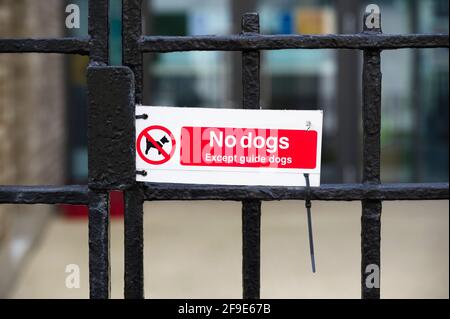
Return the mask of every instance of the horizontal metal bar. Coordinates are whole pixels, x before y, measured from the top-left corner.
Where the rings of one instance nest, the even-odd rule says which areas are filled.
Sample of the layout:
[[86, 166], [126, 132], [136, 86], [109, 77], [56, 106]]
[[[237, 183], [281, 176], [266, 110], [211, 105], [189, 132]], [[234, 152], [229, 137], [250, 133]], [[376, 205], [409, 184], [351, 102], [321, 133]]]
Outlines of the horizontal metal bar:
[[[269, 201], [284, 200], [305, 200], [305, 187], [282, 187], [248, 186], [197, 185], [175, 184], [163, 184], [143, 183], [145, 201], [180, 200], [221, 200], [240, 201], [250, 199]], [[364, 184], [331, 184], [311, 189], [311, 199], [327, 201], [356, 201], [367, 199], [392, 201], [397, 200], [440, 200], [449, 199], [449, 183], [429, 183], [427, 184], [384, 184], [380, 185]], [[0, 186], [0, 204], [63, 204], [84, 205], [88, 203], [88, 187], [83, 185], [72, 185], [68, 186]]]
[[[251, 199], [267, 201], [284, 200], [304, 200], [306, 192], [304, 187], [274, 187], [252, 186], [226, 186], [204, 185], [161, 184], [145, 183], [143, 186], [145, 200], [149, 201], [168, 200], [220, 200], [239, 201]], [[449, 183], [433, 183], [431, 184], [386, 184], [382, 185], [370, 184], [346, 184], [324, 185], [318, 188], [311, 188], [311, 199], [315, 200], [332, 201], [359, 201], [364, 199], [383, 200], [434, 200], [449, 199]]]
[[72, 38], [52, 38], [30, 39], [0, 39], [0, 53], [52, 53], [69, 54], [88, 55], [90, 51], [90, 38], [74, 37]]
[[245, 35], [217, 36], [145, 36], [140, 38], [140, 48], [142, 52], [165, 52], [188, 51], [228, 51], [261, 50], [300, 49], [366, 49], [370, 48], [383, 49], [424, 48], [449, 48], [449, 38], [448, 34], [427, 34], [393, 35], [362, 33], [361, 34], [343, 35]]
[[40, 185], [38, 186], [0, 186], [0, 204], [60, 204], [83, 205], [88, 205], [88, 187], [80, 185], [58, 186], [44, 186]]

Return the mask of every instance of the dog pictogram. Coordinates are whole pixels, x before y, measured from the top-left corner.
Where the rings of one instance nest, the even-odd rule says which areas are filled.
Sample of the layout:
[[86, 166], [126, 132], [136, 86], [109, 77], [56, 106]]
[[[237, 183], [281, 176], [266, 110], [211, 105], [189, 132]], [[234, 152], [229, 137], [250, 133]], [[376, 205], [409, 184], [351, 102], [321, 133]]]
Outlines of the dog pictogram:
[[136, 146], [138, 155], [146, 162], [153, 165], [159, 165], [165, 163], [170, 160], [173, 155], [175, 151], [175, 147], [176, 143], [173, 134], [165, 127], [156, 125], [145, 128], [138, 136]]
[[146, 139], [146, 149], [145, 154], [147, 155], [151, 148], [154, 148], [158, 150], [158, 154], [160, 155], [162, 154], [161, 149], [163, 148], [164, 144], [169, 143], [169, 139], [164, 135], [160, 140], [155, 143], [152, 141], [148, 139]]

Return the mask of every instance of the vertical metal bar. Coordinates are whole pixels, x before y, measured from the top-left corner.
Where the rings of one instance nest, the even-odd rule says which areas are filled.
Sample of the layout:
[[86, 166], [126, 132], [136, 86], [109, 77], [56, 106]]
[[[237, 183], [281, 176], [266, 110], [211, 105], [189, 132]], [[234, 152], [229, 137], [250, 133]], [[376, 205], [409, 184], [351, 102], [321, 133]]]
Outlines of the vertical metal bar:
[[124, 244], [125, 254], [125, 284], [124, 295], [126, 299], [144, 299], [143, 247], [143, 195], [139, 185], [135, 185], [135, 187], [124, 192], [125, 208], [125, 240]]
[[[243, 89], [242, 88], [242, 74], [241, 70], [242, 60], [242, 52], [230, 52], [226, 55], [229, 55], [229, 59], [231, 66], [231, 75], [229, 81], [230, 92], [230, 96], [232, 103], [233, 107], [238, 107], [242, 100]], [[238, 34], [243, 31], [242, 28], [242, 18], [245, 13], [252, 12], [256, 12], [258, 5], [258, 0], [232, 0], [230, 3], [231, 7], [232, 19], [232, 25], [231, 34]]]
[[[364, 50], [363, 76], [363, 183], [372, 184], [380, 184], [380, 156], [381, 142], [380, 138], [381, 124], [381, 94], [382, 80], [380, 50], [374, 49]], [[380, 299], [380, 255], [381, 233], [381, 213], [382, 205], [380, 200], [362, 200], [362, 207], [361, 230], [361, 251], [362, 255], [361, 274], [362, 298], [367, 299]], [[364, 17], [364, 32], [368, 32], [381, 34], [381, 13], [375, 8], [369, 9], [369, 6]]]
[[[124, 193], [125, 207], [125, 234], [124, 238], [125, 252], [125, 282], [124, 295], [126, 299], [144, 299], [144, 267], [143, 244], [143, 206], [144, 200], [143, 193], [139, 184], [135, 183], [135, 185]], [[133, 71], [135, 79], [135, 104], [142, 104], [143, 78], [143, 57], [140, 50], [139, 41], [142, 31], [141, 10], [142, 12], [142, 0], [124, 0], [122, 3], [122, 17], [123, 29], [122, 33], [123, 49], [123, 64], [129, 67]]]
[[[91, 189], [91, 178], [89, 184], [89, 276], [90, 298], [95, 299], [106, 299], [110, 297], [110, 264], [109, 247], [110, 243], [109, 232], [109, 199], [108, 190]], [[109, 0], [89, 0], [89, 17], [90, 53], [90, 65], [107, 65], [109, 62]], [[92, 81], [88, 86], [89, 95], [93, 92]], [[90, 166], [89, 171], [95, 173], [99, 167], [94, 167]], [[92, 146], [92, 139], [87, 142]], [[90, 152], [89, 156], [95, 155]]]
[[[142, 8], [143, 15], [142, 22], [142, 31], [144, 35], [151, 35], [153, 32], [153, 26], [151, 22], [153, 19], [153, 11], [152, 4], [148, 1], [144, 1]], [[155, 94], [154, 80], [152, 75], [149, 71], [143, 78], [142, 91], [146, 93], [142, 95], [142, 103], [146, 105], [151, 105], [152, 94]], [[148, 68], [152, 66], [156, 62], [157, 56], [153, 54], [144, 54], [142, 58], [143, 60], [143, 68]]]
[[108, 192], [90, 191], [89, 194], [89, 277], [90, 299], [108, 299], [110, 295], [110, 267], [109, 244], [110, 235], [109, 230], [109, 203]]
[[130, 67], [134, 73], [135, 77], [135, 90], [136, 103], [142, 103], [143, 75], [143, 56], [140, 49], [139, 41], [142, 35], [142, 24], [141, 20], [142, 12], [142, 0], [123, 0], [122, 11], [122, 21], [123, 27], [122, 31], [123, 51], [123, 65]]
[[105, 65], [109, 64], [109, 0], [89, 0], [89, 17], [88, 28], [91, 41], [90, 50], [90, 60], [91, 64], [96, 64]]
[[243, 201], [242, 212], [243, 242], [243, 299], [260, 299], [260, 236], [261, 214], [261, 201], [257, 200], [248, 200]]
[[[257, 200], [250, 200], [243, 201], [242, 212], [243, 242], [243, 299], [260, 299], [260, 235], [261, 213], [261, 202]], [[243, 107], [246, 109], [258, 109], [260, 101], [260, 52], [251, 50], [242, 52], [242, 70], [243, 92]], [[259, 33], [259, 16], [254, 13], [244, 14], [242, 21], [242, 34], [254, 34]]]
[[115, 189], [128, 189], [135, 184], [134, 138], [130, 131], [134, 133], [134, 98], [132, 93], [134, 88], [133, 74], [129, 68], [121, 67], [97, 66], [89, 66], [87, 74], [89, 104], [88, 135], [89, 194], [89, 199], [90, 289], [92, 298], [108, 298], [110, 285], [109, 244], [109, 199], [108, 192]]

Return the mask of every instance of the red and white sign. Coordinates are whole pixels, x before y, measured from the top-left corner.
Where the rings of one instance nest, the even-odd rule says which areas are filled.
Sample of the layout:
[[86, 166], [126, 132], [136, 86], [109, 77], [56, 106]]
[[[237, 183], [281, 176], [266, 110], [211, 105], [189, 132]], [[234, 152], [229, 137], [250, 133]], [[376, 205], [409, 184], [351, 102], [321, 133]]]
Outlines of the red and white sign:
[[[150, 182], [204, 184], [241, 185], [305, 186], [304, 173], [309, 173], [311, 186], [320, 186], [320, 172], [323, 111], [260, 110], [162, 107], [136, 106], [136, 115], [140, 115], [136, 121], [136, 145], [137, 149], [136, 164], [137, 171], [146, 171], [145, 175], [137, 175], [137, 181]], [[146, 113], [146, 119], [141, 118]]]

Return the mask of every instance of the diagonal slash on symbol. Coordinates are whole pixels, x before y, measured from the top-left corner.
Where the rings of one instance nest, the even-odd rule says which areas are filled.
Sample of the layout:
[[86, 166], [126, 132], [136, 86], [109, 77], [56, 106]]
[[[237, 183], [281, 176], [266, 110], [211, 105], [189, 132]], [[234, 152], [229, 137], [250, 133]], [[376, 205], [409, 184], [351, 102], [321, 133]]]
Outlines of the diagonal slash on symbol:
[[153, 144], [158, 151], [162, 154], [165, 159], [168, 159], [170, 156], [148, 133], [147, 131], [144, 135], [149, 142]]

